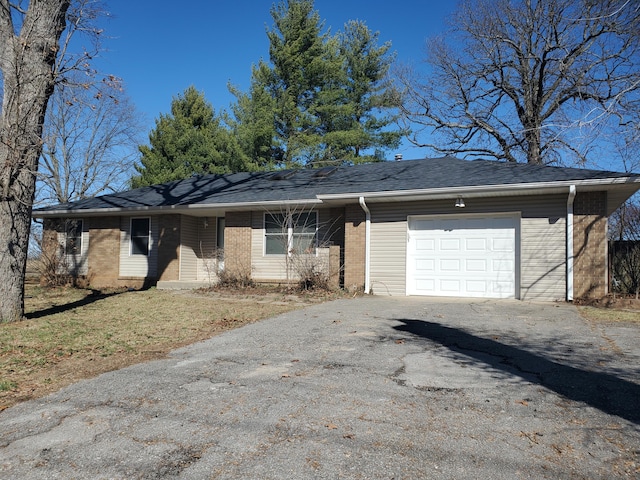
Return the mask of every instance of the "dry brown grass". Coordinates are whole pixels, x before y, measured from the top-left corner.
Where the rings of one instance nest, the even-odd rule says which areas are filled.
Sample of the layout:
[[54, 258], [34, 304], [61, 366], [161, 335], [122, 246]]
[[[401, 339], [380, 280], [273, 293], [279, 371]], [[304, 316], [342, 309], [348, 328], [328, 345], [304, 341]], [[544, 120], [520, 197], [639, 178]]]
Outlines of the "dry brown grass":
[[624, 322], [632, 323], [640, 325], [640, 310], [605, 308], [598, 308], [589, 306], [579, 307], [580, 313], [585, 317], [591, 320], [601, 322], [613, 322], [617, 323]]
[[592, 321], [605, 322], [627, 322], [636, 324], [640, 324], [640, 300], [630, 296], [613, 295], [609, 295], [600, 299], [590, 300], [577, 300], [576, 303], [582, 315]]
[[321, 301], [329, 297], [304, 298], [275, 292], [226, 293], [214, 292], [180, 292], [151, 289], [144, 291], [96, 291], [67, 288], [46, 289], [30, 285], [25, 304], [27, 319], [17, 323], [0, 325], [0, 410], [24, 400], [42, 396], [82, 379], [89, 378], [105, 372], [164, 356], [173, 349], [208, 338], [221, 332], [300, 307], [312, 302]]

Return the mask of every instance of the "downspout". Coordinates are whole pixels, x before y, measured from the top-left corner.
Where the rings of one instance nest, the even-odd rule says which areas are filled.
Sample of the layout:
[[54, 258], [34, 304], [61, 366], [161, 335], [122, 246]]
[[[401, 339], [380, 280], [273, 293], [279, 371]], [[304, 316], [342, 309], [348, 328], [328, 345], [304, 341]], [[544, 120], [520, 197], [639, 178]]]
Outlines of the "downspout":
[[574, 252], [573, 241], [574, 233], [573, 229], [574, 217], [574, 201], [576, 194], [576, 188], [574, 184], [569, 187], [569, 193], [567, 201], [567, 243], [566, 247], [567, 257], [566, 261], [567, 267], [567, 291], [566, 293], [567, 301], [573, 301], [574, 287], [574, 278], [573, 274], [574, 266]]
[[365, 276], [364, 293], [369, 295], [370, 291], [370, 228], [371, 220], [370, 211], [366, 204], [363, 196], [359, 196], [359, 203], [365, 213], [365, 219], [366, 217], [365, 226]]

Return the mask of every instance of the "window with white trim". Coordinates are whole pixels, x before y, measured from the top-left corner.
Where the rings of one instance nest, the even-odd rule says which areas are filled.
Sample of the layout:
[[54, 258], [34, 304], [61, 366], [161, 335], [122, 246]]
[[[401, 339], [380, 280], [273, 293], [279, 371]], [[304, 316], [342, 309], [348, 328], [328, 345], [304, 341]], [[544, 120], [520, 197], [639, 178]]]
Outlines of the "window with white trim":
[[131, 218], [130, 251], [130, 255], [142, 255], [149, 256], [150, 238], [151, 234], [150, 229], [150, 217], [145, 217], [143, 218]]
[[299, 213], [284, 213], [272, 214], [266, 213], [264, 218], [265, 230], [265, 248], [264, 250], [266, 255], [303, 254], [315, 254], [316, 250], [318, 221], [317, 218], [317, 212], [301, 212]]

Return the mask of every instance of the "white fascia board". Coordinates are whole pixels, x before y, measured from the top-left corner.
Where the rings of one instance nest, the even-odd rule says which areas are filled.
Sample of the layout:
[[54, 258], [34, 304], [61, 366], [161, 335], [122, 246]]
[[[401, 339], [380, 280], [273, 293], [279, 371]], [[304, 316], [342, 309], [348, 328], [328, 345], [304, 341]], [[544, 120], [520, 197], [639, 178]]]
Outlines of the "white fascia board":
[[121, 207], [67, 210], [68, 209], [52, 210], [40, 212], [34, 211], [32, 217], [35, 218], [50, 218], [66, 216], [71, 217], [96, 216], [107, 216], [117, 214], [141, 213], [150, 214], [158, 214], [179, 213], [192, 214], [196, 215], [200, 212], [207, 210], [232, 211], [257, 209], [262, 210], [269, 210], [270, 208], [284, 206], [311, 206], [322, 205], [322, 201], [315, 199], [309, 199], [257, 202], [228, 203], [220, 204], [201, 204], [135, 207]]
[[318, 199], [328, 203], [343, 200], [357, 199], [364, 196], [368, 202], [401, 200], [425, 198], [432, 199], [455, 198], [460, 195], [466, 198], [493, 196], [509, 196], [529, 194], [542, 194], [565, 193], [570, 185], [574, 185], [584, 190], [595, 190], [615, 186], [634, 184], [640, 184], [640, 177], [619, 177], [615, 178], [582, 180], [580, 181], [570, 180], [558, 182], [546, 182], [498, 185], [465, 186], [424, 189], [385, 191], [376, 191], [340, 194], [317, 195]]

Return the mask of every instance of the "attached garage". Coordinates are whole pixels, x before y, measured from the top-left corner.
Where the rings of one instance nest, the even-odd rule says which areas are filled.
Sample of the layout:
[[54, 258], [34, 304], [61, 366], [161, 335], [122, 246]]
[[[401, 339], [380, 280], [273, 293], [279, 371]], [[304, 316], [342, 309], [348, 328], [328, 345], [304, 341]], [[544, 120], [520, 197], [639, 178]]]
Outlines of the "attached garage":
[[421, 295], [496, 298], [516, 298], [517, 287], [518, 249], [518, 235], [519, 217], [498, 215], [483, 216], [472, 216], [408, 217], [407, 276], [406, 282], [408, 295]]

